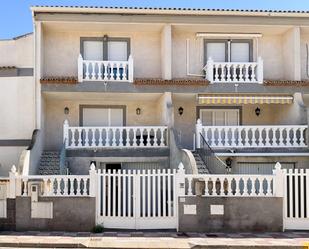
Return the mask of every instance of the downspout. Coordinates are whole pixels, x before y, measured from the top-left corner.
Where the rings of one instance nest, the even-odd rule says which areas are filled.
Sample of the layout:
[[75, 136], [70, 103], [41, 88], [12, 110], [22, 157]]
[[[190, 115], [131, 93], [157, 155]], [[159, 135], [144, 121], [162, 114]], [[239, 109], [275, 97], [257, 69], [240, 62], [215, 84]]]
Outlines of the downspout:
[[201, 74], [196, 74], [190, 73], [190, 41], [188, 38], [186, 41], [186, 75], [189, 76], [201, 77], [205, 77], [205, 75]]
[[306, 47], [306, 53], [307, 51], [306, 55], [307, 53], [306, 69], [307, 76], [309, 79], [309, 46], [307, 42]]

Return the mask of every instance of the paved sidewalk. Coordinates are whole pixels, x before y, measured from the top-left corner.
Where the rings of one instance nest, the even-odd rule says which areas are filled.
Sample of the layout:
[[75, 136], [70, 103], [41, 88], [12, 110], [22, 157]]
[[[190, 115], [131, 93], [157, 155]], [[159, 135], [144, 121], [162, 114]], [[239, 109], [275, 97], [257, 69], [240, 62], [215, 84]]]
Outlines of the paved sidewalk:
[[264, 233], [196, 233], [156, 232], [110, 231], [98, 234], [86, 233], [45, 232], [0, 232], [0, 247], [55, 248], [117, 248], [121, 249], [128, 248], [169, 249], [202, 248], [243, 248], [304, 248], [306, 241], [309, 246], [309, 232]]

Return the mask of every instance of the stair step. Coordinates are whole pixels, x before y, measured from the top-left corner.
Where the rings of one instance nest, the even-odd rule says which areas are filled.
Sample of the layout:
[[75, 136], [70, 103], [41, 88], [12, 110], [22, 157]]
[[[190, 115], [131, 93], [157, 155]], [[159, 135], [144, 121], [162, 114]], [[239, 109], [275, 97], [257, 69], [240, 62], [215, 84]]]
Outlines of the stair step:
[[40, 175], [59, 175], [60, 173], [60, 153], [57, 151], [43, 151], [40, 159], [40, 163], [39, 167], [38, 172]]

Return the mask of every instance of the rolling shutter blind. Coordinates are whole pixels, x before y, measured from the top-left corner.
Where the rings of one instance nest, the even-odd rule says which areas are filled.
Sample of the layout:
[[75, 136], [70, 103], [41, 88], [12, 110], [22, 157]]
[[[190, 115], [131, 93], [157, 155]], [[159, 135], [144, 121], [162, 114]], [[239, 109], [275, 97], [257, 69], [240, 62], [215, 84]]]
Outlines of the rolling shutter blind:
[[108, 44], [108, 60], [113, 61], [127, 61], [128, 57], [127, 50], [127, 46], [128, 46], [127, 42], [123, 41], [109, 41]]

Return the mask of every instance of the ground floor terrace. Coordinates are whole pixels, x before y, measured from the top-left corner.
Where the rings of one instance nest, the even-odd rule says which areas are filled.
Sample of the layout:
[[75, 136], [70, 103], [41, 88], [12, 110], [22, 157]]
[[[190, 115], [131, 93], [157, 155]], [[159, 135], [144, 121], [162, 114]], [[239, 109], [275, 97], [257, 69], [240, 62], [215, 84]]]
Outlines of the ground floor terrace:
[[[275, 94], [271, 95], [263, 94], [209, 94], [175, 93], [168, 92], [158, 93], [50, 92], [46, 91], [42, 93], [41, 130], [36, 134], [37, 140], [32, 158], [37, 165], [32, 173], [36, 173], [43, 155], [43, 162], [54, 160], [63, 168], [68, 168], [73, 174], [85, 174], [88, 170], [90, 164], [94, 163], [98, 169], [161, 169], [176, 168], [182, 159], [188, 172], [198, 172], [199, 158], [205, 169], [204, 172], [217, 173], [222, 171], [214, 167], [211, 157], [220, 159], [225, 172], [227, 162], [231, 172], [238, 173], [270, 172], [272, 168], [266, 166], [279, 161], [287, 168], [306, 168], [309, 154], [307, 132], [308, 121], [307, 108], [300, 94]], [[46, 168], [51, 166], [47, 163]]]

